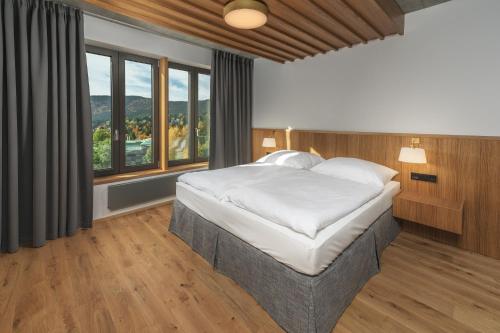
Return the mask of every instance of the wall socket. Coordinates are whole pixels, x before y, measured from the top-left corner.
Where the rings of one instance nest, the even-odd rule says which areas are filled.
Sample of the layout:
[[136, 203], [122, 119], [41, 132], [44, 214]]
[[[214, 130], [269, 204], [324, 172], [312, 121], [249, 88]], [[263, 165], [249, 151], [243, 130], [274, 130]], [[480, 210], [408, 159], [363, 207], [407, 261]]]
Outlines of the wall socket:
[[411, 172], [411, 178], [412, 180], [423, 181], [428, 182], [437, 183], [437, 175], [425, 174]]

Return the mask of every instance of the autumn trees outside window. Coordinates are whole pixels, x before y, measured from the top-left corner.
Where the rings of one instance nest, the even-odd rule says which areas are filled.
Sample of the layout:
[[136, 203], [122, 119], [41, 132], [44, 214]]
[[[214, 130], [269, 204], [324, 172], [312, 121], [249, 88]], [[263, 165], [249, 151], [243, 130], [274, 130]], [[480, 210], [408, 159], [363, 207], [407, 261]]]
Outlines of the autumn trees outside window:
[[173, 63], [170, 63], [168, 72], [169, 84], [168, 130], [169, 143], [168, 152], [169, 165], [176, 165], [208, 161], [209, 147], [210, 121], [210, 70]]

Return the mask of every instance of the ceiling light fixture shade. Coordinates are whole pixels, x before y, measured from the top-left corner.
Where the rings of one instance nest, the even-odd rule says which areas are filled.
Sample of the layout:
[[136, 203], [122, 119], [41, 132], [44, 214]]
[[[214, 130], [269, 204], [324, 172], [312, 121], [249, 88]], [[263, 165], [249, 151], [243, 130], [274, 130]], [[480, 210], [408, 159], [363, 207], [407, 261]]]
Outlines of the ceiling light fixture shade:
[[238, 29], [254, 29], [264, 25], [267, 21], [268, 9], [265, 3], [257, 0], [232, 0], [224, 8], [223, 13], [224, 19], [227, 24]]

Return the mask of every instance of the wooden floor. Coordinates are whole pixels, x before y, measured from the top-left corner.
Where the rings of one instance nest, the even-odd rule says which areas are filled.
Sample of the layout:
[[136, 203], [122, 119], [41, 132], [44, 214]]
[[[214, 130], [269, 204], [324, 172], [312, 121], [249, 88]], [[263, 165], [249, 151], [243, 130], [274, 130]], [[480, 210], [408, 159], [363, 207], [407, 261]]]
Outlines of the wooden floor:
[[[0, 332], [200, 332], [280, 332], [281, 330], [253, 299], [234, 283], [216, 272], [180, 240], [166, 231], [171, 207], [164, 206], [147, 211], [96, 223], [92, 230], [82, 231], [73, 237], [56, 240], [39, 249], [22, 248], [16, 254], [0, 254]], [[385, 252], [382, 259], [382, 272], [370, 280], [341, 318], [334, 332], [500, 332], [500, 262], [402, 233]]]

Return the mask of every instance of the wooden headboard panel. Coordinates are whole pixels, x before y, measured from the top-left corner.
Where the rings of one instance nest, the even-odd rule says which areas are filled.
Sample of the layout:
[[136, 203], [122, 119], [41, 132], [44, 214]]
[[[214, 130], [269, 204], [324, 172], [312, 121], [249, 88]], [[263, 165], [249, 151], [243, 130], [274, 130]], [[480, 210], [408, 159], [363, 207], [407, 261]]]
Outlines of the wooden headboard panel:
[[[329, 158], [337, 156], [358, 157], [388, 166], [400, 172], [396, 179], [401, 182], [402, 189], [420, 192], [447, 199], [464, 199], [464, 233], [460, 236], [411, 223], [404, 223], [404, 230], [429, 238], [488, 256], [500, 259], [500, 137], [475, 137], [407, 134], [367, 133], [356, 133], [292, 130], [290, 136], [292, 149], [317, 153], [325, 158]], [[266, 149], [261, 147], [263, 137], [275, 137], [279, 149], [286, 149], [286, 135], [284, 129], [253, 129], [253, 160], [265, 155]], [[421, 145], [426, 151], [428, 163], [424, 165], [407, 164], [398, 162], [399, 151], [402, 146], [409, 146], [412, 137], [421, 138]], [[410, 180], [410, 171], [434, 174], [439, 175], [437, 184]]]

